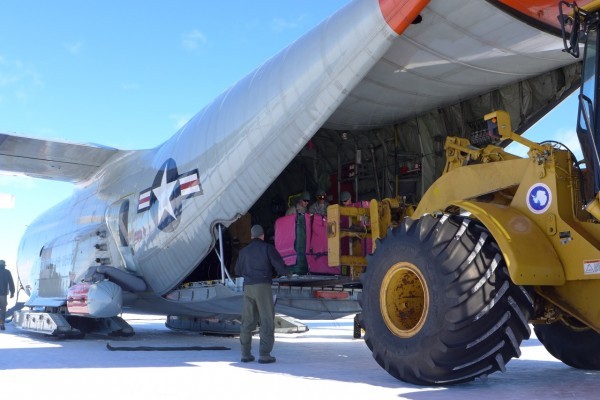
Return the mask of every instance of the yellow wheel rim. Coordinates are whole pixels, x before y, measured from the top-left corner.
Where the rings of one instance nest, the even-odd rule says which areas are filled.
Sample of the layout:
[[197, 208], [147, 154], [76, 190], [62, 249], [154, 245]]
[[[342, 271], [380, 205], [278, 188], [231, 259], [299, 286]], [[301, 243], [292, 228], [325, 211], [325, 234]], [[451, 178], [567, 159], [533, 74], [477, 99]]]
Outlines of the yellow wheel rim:
[[409, 338], [415, 335], [421, 329], [425, 322], [429, 303], [429, 294], [427, 285], [423, 275], [417, 267], [410, 263], [402, 262], [394, 265], [390, 268], [384, 277], [380, 292], [380, 306], [383, 318], [389, 330], [401, 338]]

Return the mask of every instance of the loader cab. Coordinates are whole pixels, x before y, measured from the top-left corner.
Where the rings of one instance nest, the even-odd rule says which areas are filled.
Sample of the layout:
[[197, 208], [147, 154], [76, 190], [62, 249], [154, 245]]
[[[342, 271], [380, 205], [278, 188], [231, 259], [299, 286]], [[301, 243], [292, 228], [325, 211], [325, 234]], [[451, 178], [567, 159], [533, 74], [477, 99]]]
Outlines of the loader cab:
[[600, 124], [598, 109], [598, 77], [599, 67], [598, 56], [600, 53], [598, 50], [599, 13], [596, 11], [587, 18], [588, 22], [583, 26], [585, 32], [579, 35], [583, 41], [584, 47], [581, 90], [579, 96], [579, 106], [578, 113], [577, 134], [584, 157], [587, 169], [592, 173], [594, 185], [594, 195], [600, 191], [600, 134], [599, 130]]
[[576, 4], [561, 1], [559, 6], [560, 14], [559, 19], [561, 23], [565, 51], [577, 58], [580, 56], [580, 44], [583, 49], [582, 82], [579, 97], [577, 128], [577, 133], [584, 158], [585, 166], [592, 179], [588, 179], [589, 183], [593, 182], [593, 194], [590, 186], [585, 192], [596, 195], [600, 192], [600, 115], [598, 105], [600, 97], [599, 90], [599, 52], [600, 6], [597, 2], [585, 8], [579, 8]]

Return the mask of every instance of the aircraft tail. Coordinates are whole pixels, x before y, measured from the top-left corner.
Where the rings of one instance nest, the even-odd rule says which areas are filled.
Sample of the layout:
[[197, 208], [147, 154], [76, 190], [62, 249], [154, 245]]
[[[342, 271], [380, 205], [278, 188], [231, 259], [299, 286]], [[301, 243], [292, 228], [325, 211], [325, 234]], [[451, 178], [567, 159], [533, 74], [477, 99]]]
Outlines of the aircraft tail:
[[[190, 253], [185, 251], [183, 241], [144, 258], [144, 278], [156, 293], [164, 294], [191, 272], [189, 265], [198, 265], [215, 243], [213, 229], [218, 222], [227, 226], [241, 215], [245, 214], [282, 171], [302, 149], [351, 91], [364, 77], [392, 45], [398, 34], [389, 23], [398, 29], [404, 29], [425, 5], [424, 1], [396, 1], [394, 7], [385, 7], [385, 17], [381, 8], [390, 1], [359, 0], [352, 2], [238, 82], [190, 120], [177, 134], [155, 152], [155, 162], [157, 167], [173, 154], [179, 154], [177, 162], [178, 174], [199, 167], [203, 195], [196, 197], [196, 213], [192, 218], [197, 221], [204, 221], [204, 226], [189, 224], [185, 232], [194, 242], [208, 245], [190, 258]], [[173, 265], [187, 266], [173, 269]]]

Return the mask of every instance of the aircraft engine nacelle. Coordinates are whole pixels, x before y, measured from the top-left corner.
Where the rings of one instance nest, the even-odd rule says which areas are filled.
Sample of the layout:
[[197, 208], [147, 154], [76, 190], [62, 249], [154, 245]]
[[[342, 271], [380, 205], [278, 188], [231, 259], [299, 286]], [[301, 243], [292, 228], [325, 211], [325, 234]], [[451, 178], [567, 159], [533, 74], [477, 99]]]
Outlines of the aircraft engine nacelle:
[[106, 318], [116, 316], [122, 312], [122, 288], [113, 282], [106, 280], [94, 283], [80, 283], [69, 288], [67, 299], [67, 309], [71, 314], [99, 318]]

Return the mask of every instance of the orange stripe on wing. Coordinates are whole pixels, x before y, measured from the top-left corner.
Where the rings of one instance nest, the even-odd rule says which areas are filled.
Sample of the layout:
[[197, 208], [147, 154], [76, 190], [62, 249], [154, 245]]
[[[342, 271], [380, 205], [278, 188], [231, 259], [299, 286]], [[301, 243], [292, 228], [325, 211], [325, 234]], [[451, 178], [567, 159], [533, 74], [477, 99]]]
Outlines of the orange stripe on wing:
[[388, 25], [397, 33], [400, 34], [410, 25], [429, 2], [429, 0], [379, 0], [379, 5], [383, 16]]

